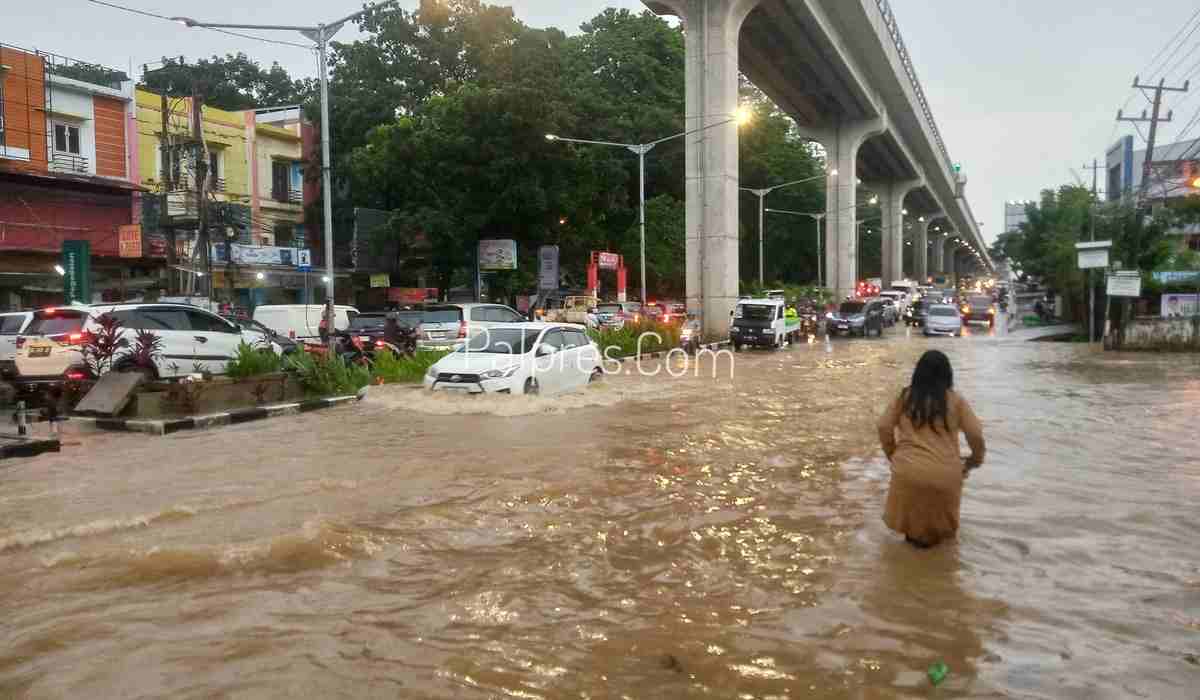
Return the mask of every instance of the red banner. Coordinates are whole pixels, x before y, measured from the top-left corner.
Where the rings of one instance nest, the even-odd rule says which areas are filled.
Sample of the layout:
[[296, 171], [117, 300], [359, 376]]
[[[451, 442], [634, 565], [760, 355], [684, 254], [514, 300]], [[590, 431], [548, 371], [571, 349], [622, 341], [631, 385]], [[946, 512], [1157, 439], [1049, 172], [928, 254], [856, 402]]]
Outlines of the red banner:
[[608, 252], [599, 252], [597, 255], [597, 261], [600, 269], [613, 270], [619, 268], [620, 258], [619, 254]]
[[436, 300], [438, 296], [438, 288], [412, 288], [390, 287], [388, 290], [388, 302], [407, 304], [418, 304], [423, 303], [428, 300]]

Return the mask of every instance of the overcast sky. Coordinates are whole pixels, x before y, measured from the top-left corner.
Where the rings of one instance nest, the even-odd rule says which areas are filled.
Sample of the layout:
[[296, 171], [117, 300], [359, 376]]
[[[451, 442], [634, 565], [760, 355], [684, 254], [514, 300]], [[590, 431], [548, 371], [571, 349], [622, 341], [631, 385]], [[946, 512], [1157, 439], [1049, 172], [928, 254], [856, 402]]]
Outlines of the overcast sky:
[[[1073, 181], [1072, 168], [1090, 184], [1090, 173], [1080, 167], [1094, 157], [1103, 159], [1105, 150], [1126, 128], [1116, 129], [1115, 111], [1128, 102], [1127, 113], [1139, 113], [1147, 103], [1130, 89], [1134, 74], [1140, 72], [1196, 11], [1195, 0], [1155, 0], [1145, 3], [1111, 0], [967, 0], [890, 0], [952, 158], [962, 163], [969, 180], [967, 196], [988, 240], [1003, 226], [1003, 202], [1007, 199], [1034, 199], [1041, 189]], [[97, 6], [82, 0], [5, 0], [0, 41], [127, 69], [169, 55], [183, 55], [191, 59], [241, 50], [265, 65], [277, 60], [294, 75], [314, 75], [316, 61], [304, 50], [236, 38]], [[362, 5], [354, 0], [324, 0], [320, 4], [287, 0], [113, 0], [117, 3], [169, 16], [180, 15], [225, 22], [308, 24], [344, 16]], [[494, 4], [511, 4], [522, 21], [534, 26], [554, 25], [570, 31], [608, 6], [642, 9], [636, 0], [499, 0]], [[1141, 78], [1158, 80], [1165, 69], [1180, 81], [1190, 72], [1195, 86], [1190, 94], [1168, 98], [1167, 106], [1178, 105], [1174, 124], [1164, 127], [1163, 137], [1170, 141], [1200, 108], [1200, 33], [1190, 36], [1177, 56]], [[1200, 127], [1193, 127], [1190, 136], [1200, 136]]]

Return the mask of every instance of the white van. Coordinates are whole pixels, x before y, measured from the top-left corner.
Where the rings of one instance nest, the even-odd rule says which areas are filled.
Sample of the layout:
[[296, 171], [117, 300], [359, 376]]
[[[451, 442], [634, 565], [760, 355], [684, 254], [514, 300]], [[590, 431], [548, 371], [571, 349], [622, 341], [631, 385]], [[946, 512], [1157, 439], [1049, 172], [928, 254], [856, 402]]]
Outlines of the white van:
[[[320, 342], [320, 325], [324, 309], [323, 305], [265, 305], [256, 307], [253, 314], [253, 320], [283, 336], [299, 341]], [[335, 328], [342, 330], [349, 328], [350, 319], [360, 314], [356, 308], [349, 306], [335, 306]]]

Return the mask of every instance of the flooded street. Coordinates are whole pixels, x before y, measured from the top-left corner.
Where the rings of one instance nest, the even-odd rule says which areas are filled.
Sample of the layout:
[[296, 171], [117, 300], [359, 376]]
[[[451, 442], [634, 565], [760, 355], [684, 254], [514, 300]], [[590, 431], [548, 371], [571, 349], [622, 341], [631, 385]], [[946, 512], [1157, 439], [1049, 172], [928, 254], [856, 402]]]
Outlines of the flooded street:
[[[926, 339], [895, 329], [882, 340], [844, 340], [738, 355], [733, 379], [723, 359], [717, 377], [618, 376], [571, 397], [434, 397], [411, 389], [385, 388], [354, 407], [171, 437], [72, 432], [62, 453], [0, 464], [0, 698], [686, 698], [878, 698], [931, 696], [926, 668], [943, 660], [951, 672], [937, 692], [945, 696], [1048, 698], [1194, 698], [1200, 674], [1200, 459], [1196, 458], [1200, 363], [1195, 356], [1106, 354], [1073, 344], [1036, 343], [976, 330], [971, 337]], [[989, 460], [966, 483], [959, 542], [928, 551], [913, 550], [880, 522], [889, 473], [876, 439], [875, 420], [929, 346], [947, 350], [958, 387], [984, 422]]]

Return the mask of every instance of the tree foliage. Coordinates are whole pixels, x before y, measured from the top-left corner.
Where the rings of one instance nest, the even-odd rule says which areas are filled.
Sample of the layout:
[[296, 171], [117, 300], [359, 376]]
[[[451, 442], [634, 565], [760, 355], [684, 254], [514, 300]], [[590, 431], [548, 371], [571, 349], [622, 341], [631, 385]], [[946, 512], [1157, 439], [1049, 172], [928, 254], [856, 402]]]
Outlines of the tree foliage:
[[221, 109], [235, 111], [255, 108], [303, 104], [316, 95], [316, 81], [312, 79], [293, 80], [284, 68], [275, 63], [265, 69], [242, 52], [188, 62], [182, 57], [164, 57], [161, 66], [147, 70], [139, 87], [161, 94], [176, 95], [190, 95], [198, 87], [204, 95], [206, 104]]

